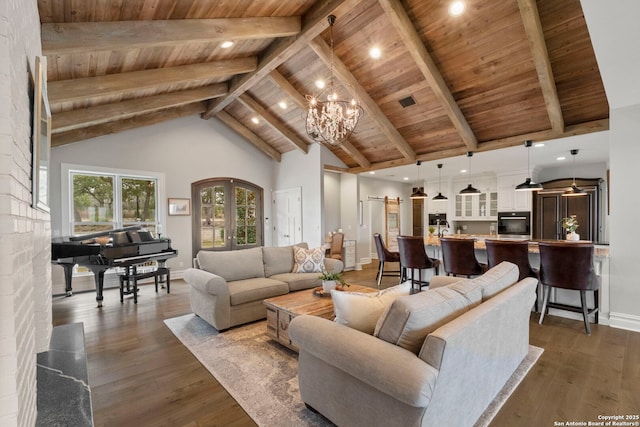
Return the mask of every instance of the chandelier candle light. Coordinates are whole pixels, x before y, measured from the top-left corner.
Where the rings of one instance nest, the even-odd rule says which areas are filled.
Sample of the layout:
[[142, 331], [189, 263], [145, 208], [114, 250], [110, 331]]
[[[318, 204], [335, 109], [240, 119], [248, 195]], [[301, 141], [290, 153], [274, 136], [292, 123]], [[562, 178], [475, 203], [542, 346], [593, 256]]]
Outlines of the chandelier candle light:
[[[332, 145], [338, 145], [349, 137], [354, 131], [363, 112], [359, 103], [353, 96], [350, 101], [342, 99], [338, 89], [339, 85], [335, 83], [333, 58], [334, 54], [333, 27], [336, 18], [333, 14], [328, 19], [330, 29], [331, 55], [330, 67], [331, 75], [330, 81], [325, 90], [317, 96], [311, 95], [305, 96], [309, 103], [306, 121], [306, 131], [310, 138], [317, 142], [323, 142]], [[326, 93], [326, 102], [320, 99]]]

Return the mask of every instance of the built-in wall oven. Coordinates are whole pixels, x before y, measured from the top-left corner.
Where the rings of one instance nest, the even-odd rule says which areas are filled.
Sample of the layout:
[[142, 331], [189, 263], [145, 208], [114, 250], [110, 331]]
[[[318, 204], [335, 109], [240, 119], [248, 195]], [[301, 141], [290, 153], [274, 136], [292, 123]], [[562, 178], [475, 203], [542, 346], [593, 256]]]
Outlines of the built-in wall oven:
[[531, 219], [530, 212], [526, 211], [519, 212], [517, 211], [513, 211], [509, 212], [498, 212], [498, 235], [511, 236], [530, 237], [531, 233]]

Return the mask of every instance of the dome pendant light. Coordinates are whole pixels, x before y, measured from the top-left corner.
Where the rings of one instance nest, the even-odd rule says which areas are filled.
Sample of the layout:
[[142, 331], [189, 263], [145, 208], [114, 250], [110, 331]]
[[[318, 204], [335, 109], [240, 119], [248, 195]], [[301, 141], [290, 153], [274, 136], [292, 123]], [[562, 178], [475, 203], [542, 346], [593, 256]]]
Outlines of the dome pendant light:
[[[469, 183], [467, 187], [460, 191], [459, 194], [464, 195], [479, 195], [481, 192]], [[468, 168], [469, 172], [469, 176], [471, 174], [471, 170], [470, 166], [471, 162], [470, 159], [473, 155], [472, 151], [467, 152], [468, 162], [469, 166]]]
[[443, 166], [443, 164], [437, 164], [439, 176], [438, 183], [438, 195], [434, 196], [432, 200], [448, 200], [448, 198], [441, 193], [441, 170]]
[[532, 144], [532, 140], [526, 140], [524, 144], [527, 149], [527, 162], [528, 178], [526, 178], [525, 182], [520, 184], [515, 187], [515, 191], [539, 191], [543, 189], [542, 185], [538, 183], [533, 182], [531, 176], [532, 176], [530, 166], [530, 162], [529, 151]]
[[582, 196], [587, 195], [587, 192], [576, 185], [575, 178], [575, 157], [578, 153], [578, 149], [573, 149], [569, 151], [573, 157], [573, 165], [572, 167], [574, 171], [573, 180], [572, 185], [561, 195], [567, 197], [578, 196]]
[[[415, 189], [411, 195], [410, 198], [415, 200], [418, 199], [425, 199], [427, 198], [427, 194], [423, 192], [423, 187], [419, 186], [415, 188]], [[418, 167], [418, 186], [420, 183], [420, 168], [419, 168], [422, 162], [417, 160], [416, 164]]]

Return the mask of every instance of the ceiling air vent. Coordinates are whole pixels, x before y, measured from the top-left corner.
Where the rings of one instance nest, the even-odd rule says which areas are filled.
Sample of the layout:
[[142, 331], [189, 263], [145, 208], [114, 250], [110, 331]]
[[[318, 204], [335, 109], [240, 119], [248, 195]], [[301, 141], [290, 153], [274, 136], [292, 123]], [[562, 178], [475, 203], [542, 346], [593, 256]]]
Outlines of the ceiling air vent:
[[403, 108], [406, 108], [410, 106], [417, 104], [415, 100], [411, 95], [400, 100], [399, 101]]

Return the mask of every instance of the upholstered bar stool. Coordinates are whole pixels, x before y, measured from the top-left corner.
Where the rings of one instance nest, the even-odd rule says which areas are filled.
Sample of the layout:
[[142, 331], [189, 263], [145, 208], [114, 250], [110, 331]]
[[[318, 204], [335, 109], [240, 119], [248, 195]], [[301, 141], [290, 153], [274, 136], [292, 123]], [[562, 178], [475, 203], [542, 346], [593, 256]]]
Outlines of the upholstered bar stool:
[[[516, 264], [519, 269], [519, 276], [518, 281], [522, 280], [527, 277], [532, 277], [539, 280], [538, 270], [531, 267], [529, 259], [529, 241], [507, 240], [498, 240], [486, 239], [485, 242], [487, 254], [487, 260], [488, 268], [492, 268], [504, 260]], [[535, 311], [538, 312], [538, 298], [536, 298], [535, 305]], [[539, 284], [536, 290], [536, 295], [540, 294], [538, 293]]]
[[[400, 262], [401, 270], [405, 271], [410, 268], [411, 272], [412, 292], [419, 292], [423, 286], [428, 286], [430, 282], [422, 281], [422, 270], [427, 269], [434, 269], [434, 274], [438, 276], [440, 260], [430, 258], [426, 253], [424, 245], [424, 238], [417, 236], [398, 236], [397, 240], [399, 248]], [[418, 270], [418, 280], [413, 279], [415, 270]], [[418, 285], [417, 290], [414, 286]]]
[[460, 238], [449, 238], [441, 237], [440, 241], [444, 266], [444, 269], [447, 275], [472, 277], [483, 274], [487, 269], [487, 265], [478, 262], [475, 253], [474, 244], [476, 239]]
[[[595, 323], [598, 324], [599, 296], [600, 279], [595, 273], [593, 262], [594, 245], [589, 242], [575, 242], [554, 241], [550, 242], [539, 242], [540, 256], [540, 281], [543, 286], [544, 299], [539, 321], [539, 325], [543, 323], [544, 317], [549, 307], [582, 313], [585, 326], [586, 335], [590, 335], [591, 331], [588, 316], [595, 313]], [[551, 288], [559, 288], [580, 291], [581, 307], [564, 304], [549, 301]], [[587, 306], [586, 291], [594, 291], [594, 308], [589, 310]]]
[[377, 286], [380, 287], [381, 281], [383, 276], [392, 277], [401, 277], [401, 270], [390, 270], [384, 271], [384, 267], [386, 262], [400, 262], [400, 256], [399, 252], [393, 252], [388, 250], [383, 241], [382, 237], [378, 232], [373, 235], [376, 246], [377, 254], [379, 262], [378, 271], [376, 276]]

